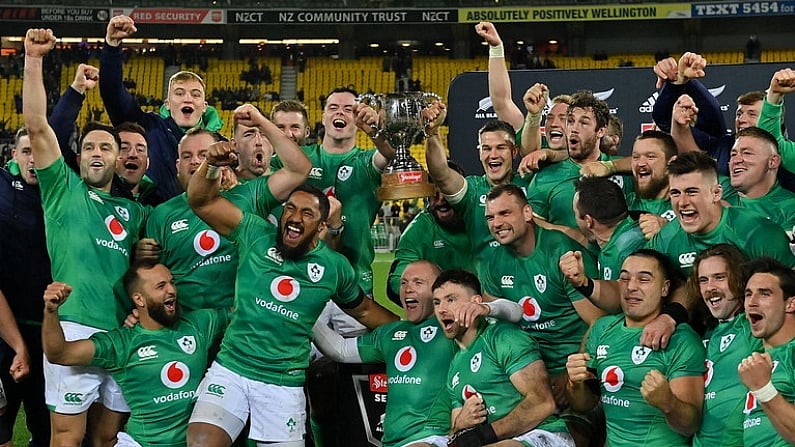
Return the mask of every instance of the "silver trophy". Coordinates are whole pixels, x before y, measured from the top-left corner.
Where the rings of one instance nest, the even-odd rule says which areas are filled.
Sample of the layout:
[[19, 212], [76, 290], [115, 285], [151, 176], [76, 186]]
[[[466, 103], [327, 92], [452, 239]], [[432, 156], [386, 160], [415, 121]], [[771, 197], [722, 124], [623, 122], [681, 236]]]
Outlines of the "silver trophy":
[[421, 111], [430, 105], [431, 98], [441, 100], [439, 96], [433, 93], [419, 92], [405, 92], [403, 93], [373, 94], [361, 94], [357, 100], [374, 108], [379, 113], [379, 121], [384, 126], [377, 132], [384, 136], [396, 151], [395, 157], [385, 169], [382, 175], [382, 185], [377, 192], [378, 200], [391, 200], [433, 196], [434, 187], [428, 180], [427, 174], [422, 167], [409, 153], [409, 148], [420, 135], [425, 136], [425, 124]]

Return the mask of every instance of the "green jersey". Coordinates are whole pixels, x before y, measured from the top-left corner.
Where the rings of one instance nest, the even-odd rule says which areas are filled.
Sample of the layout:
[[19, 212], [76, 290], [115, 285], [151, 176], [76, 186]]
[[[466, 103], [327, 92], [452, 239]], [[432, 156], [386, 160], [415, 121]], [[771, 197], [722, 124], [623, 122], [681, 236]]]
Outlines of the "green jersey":
[[686, 276], [690, 274], [695, 257], [702, 250], [721, 243], [729, 243], [734, 245], [744, 253], [749, 259], [764, 256], [770, 256], [789, 266], [795, 266], [795, 258], [789, 248], [789, 241], [786, 233], [776, 224], [748, 210], [735, 207], [723, 207], [719, 224], [712, 230], [704, 234], [686, 233], [677, 220], [666, 225], [649, 242], [647, 246], [667, 255], [675, 265], [679, 267]]
[[[537, 361], [541, 360], [538, 345], [533, 338], [511, 323], [499, 321], [491, 322], [480, 319], [477, 337], [465, 348], [456, 353], [449, 367], [447, 387], [453, 408], [461, 408], [466, 400], [477, 393], [481, 395], [488, 413], [487, 420], [489, 424], [507, 416], [524, 398], [510, 380], [510, 376]], [[568, 432], [565, 423], [554, 414], [541, 422], [534, 428], [555, 432]]]
[[45, 221], [47, 246], [51, 261], [53, 279], [71, 285], [74, 289], [69, 299], [58, 309], [61, 319], [104, 330], [115, 329], [123, 321], [131, 304], [128, 298], [122, 294], [114, 294], [114, 288], [129, 266], [130, 255], [140, 235], [147, 212], [145, 206], [127, 199], [113, 196], [106, 192], [90, 187], [60, 158], [45, 169], [37, 169]]
[[795, 141], [788, 139], [786, 135], [782, 132], [782, 120], [784, 113], [784, 103], [774, 104], [770, 103], [764, 97], [761, 111], [758, 122], [758, 127], [771, 133], [777, 139], [779, 153], [781, 157], [781, 166], [791, 172], [795, 172]]
[[[528, 188], [528, 201], [532, 207], [534, 213], [550, 223], [562, 225], [577, 229], [577, 224], [573, 209], [573, 201], [577, 179], [579, 179], [581, 166], [570, 159], [566, 159], [542, 169], [534, 177]], [[614, 175], [609, 178], [621, 187], [625, 194], [633, 190], [632, 176]], [[620, 158], [602, 154], [599, 159], [605, 161]]]
[[[481, 277], [483, 290], [493, 297], [502, 297], [519, 303], [524, 310], [520, 325], [524, 330], [530, 332], [539, 343], [544, 361], [551, 375], [566, 371], [565, 365], [568, 355], [579, 351], [581, 342], [588, 328], [588, 324], [582, 320], [572, 303], [587, 299], [568, 282], [559, 267], [558, 262], [561, 255], [570, 250], [581, 250], [581, 246], [561, 232], [535, 227], [536, 245], [534, 252], [526, 257], [518, 257], [508, 246], [501, 246], [494, 250], [485, 272]], [[587, 277], [597, 277], [596, 262], [587, 252], [583, 251], [583, 260]]]
[[445, 385], [445, 375], [439, 372], [447, 370], [457, 349], [455, 342], [446, 338], [435, 315], [417, 325], [405, 320], [380, 326], [371, 333], [358, 337], [358, 350], [363, 363], [385, 362], [388, 381], [388, 397], [382, 442], [385, 447], [404, 445], [431, 435], [446, 435], [450, 428], [450, 401]]
[[125, 327], [93, 334], [90, 339], [94, 343], [95, 349], [92, 365], [108, 370], [120, 386], [131, 412], [126, 431], [143, 446], [173, 447], [186, 445], [186, 430], [195, 400], [195, 392], [206, 370], [209, 347], [222, 335], [228, 319], [228, 312], [220, 310], [200, 310], [185, 315], [172, 326], [156, 330], [147, 330], [138, 325], [132, 328]]
[[[493, 186], [485, 175], [471, 176], [466, 177], [465, 193], [461, 200], [454, 203], [448, 196], [448, 200], [455, 210], [460, 213], [465, 225], [466, 233], [470, 240], [470, 250], [475, 258], [475, 269], [478, 277], [482, 277], [487, 264], [495, 248], [499, 247], [499, 243], [494, 240], [489, 230], [485, 215], [486, 196]], [[526, 191], [530, 178], [523, 178], [515, 174], [510, 182]]]
[[[161, 248], [160, 261], [171, 270], [180, 295], [180, 305], [182, 309], [188, 311], [207, 308], [231, 308], [233, 304], [238, 257], [237, 250], [232, 243], [223, 238], [192, 211], [187, 201], [187, 195], [183, 193], [156, 207], [147, 221], [146, 235], [156, 240]], [[222, 194], [244, 211], [254, 211], [254, 203], [263, 207], [256, 213], [267, 215], [268, 209], [279, 205], [267, 188], [267, 181], [261, 182], [249, 182], [236, 188], [250, 188], [253, 193], [255, 184], [264, 185], [265, 191], [260, 194], [261, 200], [248, 200], [249, 194], [226, 193]]]
[[454, 232], [446, 229], [438, 224], [431, 213], [427, 211], [421, 211], [411, 222], [402, 233], [395, 254], [396, 265], [389, 275], [388, 286], [395, 294], [399, 294], [400, 280], [401, 276], [407, 265], [417, 260], [428, 260], [439, 266], [442, 271], [456, 268], [474, 271], [474, 257], [472, 253], [469, 238], [466, 231]]
[[671, 203], [669, 198], [657, 199], [643, 199], [635, 192], [631, 192], [626, 194], [628, 209], [634, 211], [638, 211], [652, 214], [660, 216], [671, 222], [676, 218], [676, 215], [672, 208]]
[[276, 247], [278, 229], [255, 214], [244, 213], [243, 220], [228, 237], [237, 245], [239, 257], [235, 294], [235, 311], [222, 342], [217, 361], [226, 368], [249, 379], [282, 386], [302, 386], [309, 361], [312, 327], [328, 301], [332, 299], [343, 308], [356, 305], [361, 296], [353, 269], [343, 256], [319, 241], [317, 246], [297, 260], [284, 259]]
[[690, 445], [688, 438], [673, 430], [668, 424], [662, 411], [646, 402], [640, 391], [641, 385], [647, 373], [652, 370], [658, 370], [669, 380], [690, 376], [703, 377], [705, 354], [701, 339], [687, 324], [677, 326], [666, 349], [657, 351], [639, 344], [643, 327], [626, 327], [624, 314], [602, 317], [594, 323], [586, 341], [585, 350], [590, 356], [589, 367], [594, 368], [601, 387], [601, 399], [607, 424], [607, 443], [612, 447], [637, 446], [665, 447]]
[[[790, 445], [774, 428], [761, 404], [757, 402], [755, 396], [748, 391], [745, 397], [743, 411], [745, 417], [743, 423], [743, 445], [747, 447], [781, 447]], [[765, 351], [770, 354], [773, 364], [771, 382], [782, 397], [790, 404], [795, 403], [795, 338], [784, 344]]]
[[735, 201], [729, 202], [733, 205], [755, 211], [762, 216], [777, 224], [791, 237], [795, 223], [795, 193], [785, 189], [776, 183], [770, 191], [764, 196], [757, 198], [750, 198], [737, 196]]
[[731, 320], [722, 322], [705, 334], [703, 342], [706, 347], [705, 397], [703, 409], [702, 426], [693, 439], [693, 447], [713, 447], [717, 446], [728, 447], [742, 447], [743, 443], [742, 423], [743, 417], [743, 405], [747, 390], [738, 379], [737, 368], [741, 361], [752, 353], [762, 351], [762, 341], [751, 335], [749, 324], [745, 314], [740, 313]]
[[[327, 195], [334, 196], [342, 203], [342, 219], [346, 227], [341, 236], [342, 246], [339, 251], [352, 263], [358, 277], [360, 287], [368, 294], [372, 294], [373, 288], [372, 265], [374, 258], [374, 248], [370, 230], [380, 207], [380, 202], [376, 196], [377, 189], [381, 184], [381, 174], [373, 163], [376, 150], [366, 150], [355, 147], [350, 151], [343, 154], [335, 154], [327, 152], [317, 144], [302, 147], [313, 166], [306, 182], [324, 191]], [[273, 170], [282, 167], [280, 160], [275, 158], [272, 163]]]
[[618, 224], [610, 238], [605, 245], [599, 252], [598, 256], [599, 268], [599, 274], [598, 279], [607, 280], [617, 280], [623, 261], [632, 253], [641, 248], [646, 244], [646, 240], [638, 224], [639, 223], [628, 217]]

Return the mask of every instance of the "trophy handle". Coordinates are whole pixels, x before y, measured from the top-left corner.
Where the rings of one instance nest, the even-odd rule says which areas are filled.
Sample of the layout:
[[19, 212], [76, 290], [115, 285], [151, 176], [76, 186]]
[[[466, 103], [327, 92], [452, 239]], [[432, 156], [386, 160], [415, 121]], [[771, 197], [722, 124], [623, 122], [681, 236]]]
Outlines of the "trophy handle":
[[[436, 99], [441, 102], [443, 97], [435, 93], [429, 92], [423, 92], [423, 97], [426, 103], [426, 108], [430, 106], [431, 103], [430, 98]], [[428, 126], [431, 123], [427, 120], [423, 120], [425, 121], [423, 128], [423, 132], [425, 139], [429, 136], [426, 131]]]
[[[376, 111], [379, 112], [379, 120], [380, 118], [380, 110], [383, 106], [382, 99], [382, 95], [370, 93], [362, 93], [356, 98], [356, 102], [364, 104], [371, 107], [377, 106]], [[371, 124], [370, 126], [373, 130], [377, 130], [373, 137], [376, 138], [381, 134], [384, 129], [379, 127], [375, 124]]]

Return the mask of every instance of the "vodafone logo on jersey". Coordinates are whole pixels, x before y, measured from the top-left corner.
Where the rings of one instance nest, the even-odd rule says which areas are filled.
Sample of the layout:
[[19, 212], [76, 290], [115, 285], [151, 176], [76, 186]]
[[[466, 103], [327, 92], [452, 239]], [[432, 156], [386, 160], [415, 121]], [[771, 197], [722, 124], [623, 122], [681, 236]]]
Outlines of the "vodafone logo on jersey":
[[705, 359], [705, 372], [703, 373], [703, 377], [705, 384], [705, 388], [709, 386], [713, 377], [713, 373], [714, 371], [713, 369], [714, 365], [713, 361], [709, 359]]
[[106, 227], [115, 241], [121, 241], [125, 239], [128, 234], [126, 230], [119, 220], [113, 215], [108, 215], [104, 220]]
[[336, 197], [336, 191], [334, 186], [331, 186], [324, 189], [323, 188], [323, 193], [328, 197]]
[[477, 395], [478, 393], [475, 388], [468, 384], [463, 387], [462, 392], [462, 399], [465, 401], [471, 397]]
[[278, 300], [282, 302], [290, 302], [297, 298], [300, 293], [300, 285], [297, 280], [289, 276], [277, 276], [271, 283], [270, 290], [272, 295]]
[[190, 370], [183, 362], [177, 361], [172, 361], [165, 364], [161, 370], [161, 382], [167, 387], [173, 389], [181, 388], [183, 386], [187, 383], [190, 377]]
[[206, 256], [215, 252], [220, 247], [220, 237], [218, 233], [212, 230], [205, 230], [200, 232], [194, 237], [193, 244], [195, 251], [201, 256]]
[[618, 366], [610, 366], [603, 370], [601, 378], [603, 385], [607, 391], [611, 392], [615, 392], [621, 389], [624, 383], [624, 374], [622, 369]]
[[746, 395], [745, 403], [743, 411], [743, 413], [747, 415], [753, 411], [757, 406], [757, 402], [755, 396], [750, 392], [749, 391]]
[[415, 365], [417, 358], [417, 352], [413, 346], [409, 346], [402, 348], [396, 353], [394, 361], [395, 366], [399, 371], [404, 372], [408, 371]]
[[519, 303], [523, 310], [523, 314], [522, 317], [524, 321], [538, 321], [541, 316], [542, 311], [540, 306], [536, 299], [532, 297], [526, 296], [520, 299]]

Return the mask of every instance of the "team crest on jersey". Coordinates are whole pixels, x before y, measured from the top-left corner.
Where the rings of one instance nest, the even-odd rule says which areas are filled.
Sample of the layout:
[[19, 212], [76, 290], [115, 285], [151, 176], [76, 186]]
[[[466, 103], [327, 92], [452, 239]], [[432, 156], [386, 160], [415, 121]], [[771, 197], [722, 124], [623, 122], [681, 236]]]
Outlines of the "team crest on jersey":
[[603, 271], [603, 279], [606, 280], [611, 280], [612, 278], [612, 269], [609, 267], [605, 267]]
[[178, 339], [177, 342], [178, 345], [183, 352], [190, 355], [194, 353], [196, 349], [196, 344], [195, 337], [191, 335], [187, 335]]
[[353, 167], [347, 165], [343, 165], [339, 167], [337, 174], [337, 178], [341, 181], [346, 181], [352, 175], [353, 171]]
[[115, 206], [115, 210], [120, 217], [125, 221], [129, 221], [129, 217], [130, 218], [128, 209], [125, 208], [120, 206]]
[[470, 363], [470, 368], [473, 373], [474, 373], [478, 372], [481, 366], [482, 362], [482, 353], [478, 352], [471, 358]]
[[634, 347], [632, 351], [631, 358], [635, 365], [639, 365], [643, 363], [647, 358], [652, 351], [652, 349], [644, 346], [639, 345]]
[[187, 383], [190, 377], [190, 370], [184, 362], [176, 361], [172, 361], [165, 364], [161, 370], [161, 382], [167, 387], [173, 389], [181, 388], [183, 386]]
[[427, 343], [434, 339], [437, 333], [438, 327], [436, 326], [426, 326], [420, 329], [420, 337], [421, 341]]
[[104, 204], [104, 202], [102, 198], [94, 191], [89, 189], [88, 194], [89, 199], [96, 201], [101, 204]]
[[547, 285], [547, 280], [545, 275], [541, 274], [538, 274], [534, 276], [534, 283], [536, 288], [539, 292], [540, 293], [544, 293], [546, 289]]
[[713, 377], [714, 369], [714, 362], [709, 359], [705, 359], [705, 371], [703, 375], [704, 382], [705, 388], [709, 386]]
[[307, 263], [307, 272], [310, 280], [314, 283], [316, 283], [322, 279], [326, 267], [320, 265], [316, 263]]
[[722, 337], [721, 338], [719, 348], [720, 352], [724, 352], [729, 346], [732, 343], [736, 336], [736, 334], [728, 334]]
[[128, 234], [126, 230], [119, 220], [113, 215], [109, 215], [105, 218], [104, 222], [113, 239], [118, 242], [124, 240]]
[[413, 346], [408, 346], [398, 350], [395, 356], [394, 363], [395, 367], [401, 372], [405, 372], [411, 369], [415, 365], [417, 358], [417, 352]]
[[300, 285], [298, 281], [291, 277], [282, 275], [277, 277], [272, 280], [270, 287], [271, 294], [278, 300], [282, 302], [290, 302], [297, 298], [300, 292]]
[[618, 175], [612, 175], [614, 176], [609, 177], [609, 179], [620, 187], [623, 188], [624, 183], [623, 181], [623, 177]]
[[526, 296], [519, 300], [519, 304], [522, 308], [523, 312], [522, 318], [526, 321], [536, 321], [540, 318], [542, 311], [540, 306], [535, 298], [528, 296]]
[[218, 233], [213, 230], [205, 230], [196, 234], [194, 238], [193, 245], [196, 253], [202, 256], [206, 256], [215, 252], [220, 246], [221, 239]]
[[602, 382], [605, 389], [610, 392], [615, 392], [621, 389], [624, 383], [624, 374], [622, 369], [618, 366], [609, 366], [603, 370], [601, 377]]

